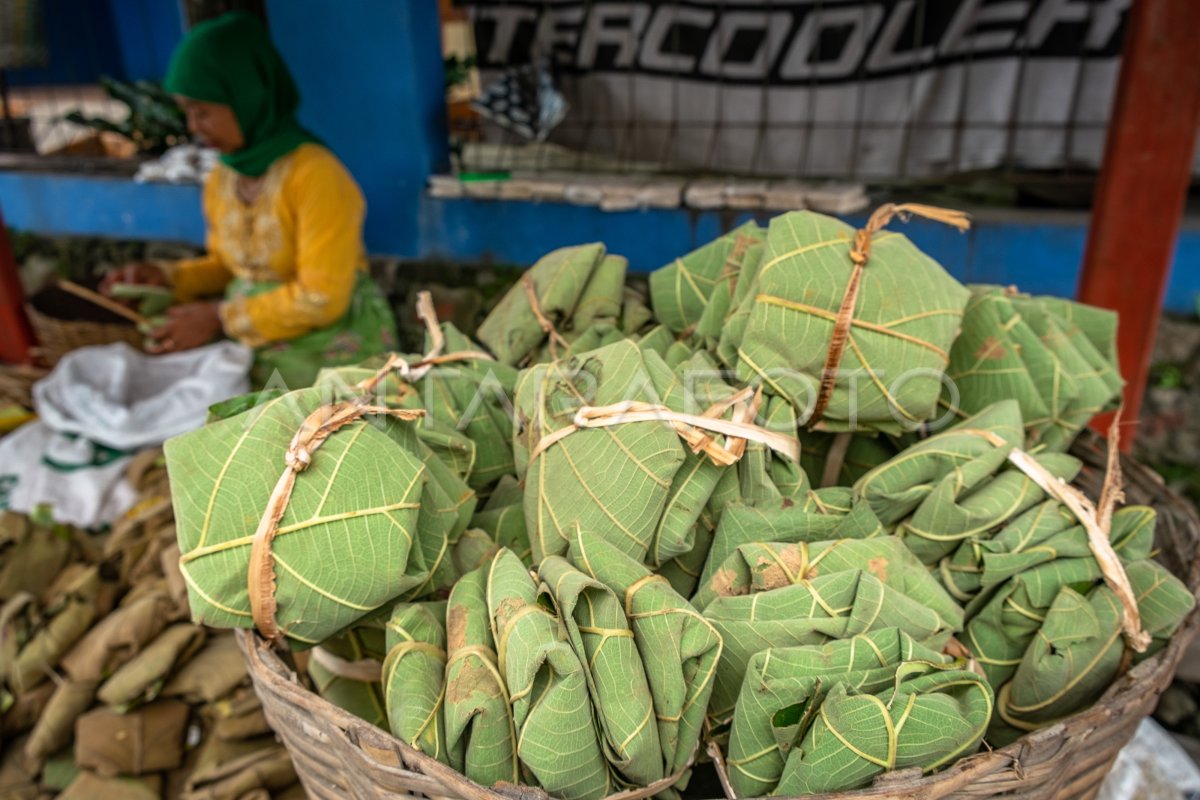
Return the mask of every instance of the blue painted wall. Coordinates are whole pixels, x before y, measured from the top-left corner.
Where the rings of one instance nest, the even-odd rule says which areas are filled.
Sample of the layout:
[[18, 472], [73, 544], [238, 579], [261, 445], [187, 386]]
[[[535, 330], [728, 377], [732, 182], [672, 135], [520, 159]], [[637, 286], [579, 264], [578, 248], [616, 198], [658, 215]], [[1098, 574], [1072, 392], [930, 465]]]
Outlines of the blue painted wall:
[[420, 201], [428, 176], [448, 163], [440, 31], [436, 0], [267, 0], [267, 11], [272, 37], [292, 71], [303, 96], [298, 117], [340, 157], [361, 185], [368, 202], [365, 236], [371, 249], [408, 255], [416, 253]]
[[94, 84], [101, 75], [124, 77], [124, 66], [110, 3], [102, 0], [42, 0], [44, 37], [49, 54], [48, 64], [44, 67], [12, 69], [7, 74], [11, 86], [38, 85]]

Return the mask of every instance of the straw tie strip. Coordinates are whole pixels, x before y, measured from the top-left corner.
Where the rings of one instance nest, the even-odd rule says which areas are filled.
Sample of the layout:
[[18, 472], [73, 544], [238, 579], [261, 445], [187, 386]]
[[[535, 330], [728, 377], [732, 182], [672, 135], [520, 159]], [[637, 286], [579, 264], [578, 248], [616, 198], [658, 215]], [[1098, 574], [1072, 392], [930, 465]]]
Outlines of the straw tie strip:
[[[1098, 506], [1082, 492], [1053, 475], [1025, 451], [1015, 448], [1008, 454], [1008, 460], [1032, 480], [1050, 497], [1065, 505], [1081, 523], [1088, 535], [1088, 543], [1107, 584], [1117, 597], [1122, 607], [1122, 630], [1130, 648], [1139, 653], [1146, 652], [1152, 637], [1143, 629], [1134, 591], [1125, 570], [1110, 541], [1110, 531], [1114, 508], [1123, 498], [1122, 481], [1119, 462], [1119, 410], [1108, 432], [1108, 464]], [[998, 447], [1006, 444], [1002, 438], [990, 431], [976, 430], [975, 433]]]
[[362, 682], [380, 682], [382, 674], [382, 664], [376, 659], [370, 658], [351, 661], [342, 658], [336, 655], [322, 647], [318, 646], [310, 651], [312, 660], [319, 664], [332, 674], [340, 678]]
[[549, 337], [549, 346], [551, 356], [554, 360], [558, 359], [558, 347], [560, 346], [565, 349], [569, 348], [569, 344], [558, 332], [553, 324], [542, 311], [533, 280], [527, 274], [522, 280], [522, 285], [528, 301], [530, 308], [543, 332]]
[[970, 224], [968, 215], [963, 212], [919, 204], [894, 204], [888, 203], [878, 208], [870, 217], [865, 227], [857, 231], [849, 255], [854, 265], [836, 317], [824, 365], [818, 394], [808, 425], [811, 429], [821, 422], [837, 382], [838, 370], [847, 344], [861, 285], [862, 273], [870, 257], [873, 237], [897, 216], [903, 221], [914, 215], [944, 223], [965, 232]]
[[708, 431], [732, 438], [757, 442], [795, 461], [799, 460], [800, 444], [796, 438], [766, 430], [759, 426], [746, 422], [721, 419], [675, 411], [663, 405], [636, 401], [626, 401], [601, 407], [585, 406], [579, 409], [570, 425], [543, 437], [530, 454], [530, 463], [552, 446], [577, 431], [607, 427], [629, 423], [655, 421], [667, 423], [690, 444], [699, 445], [714, 463], [728, 466], [738, 460], [740, 456], [714, 443], [703, 444], [694, 434], [700, 431]]

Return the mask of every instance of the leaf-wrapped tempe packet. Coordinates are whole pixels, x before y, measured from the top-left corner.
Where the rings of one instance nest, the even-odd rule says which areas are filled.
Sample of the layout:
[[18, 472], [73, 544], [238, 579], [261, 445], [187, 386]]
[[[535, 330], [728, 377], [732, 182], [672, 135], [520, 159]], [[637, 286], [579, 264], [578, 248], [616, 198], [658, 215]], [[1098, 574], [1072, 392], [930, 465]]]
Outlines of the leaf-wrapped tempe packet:
[[654, 708], [642, 661], [620, 601], [611, 588], [577, 569], [559, 555], [544, 559], [538, 570], [543, 592], [551, 597], [567, 630], [568, 639], [583, 667], [599, 725], [605, 755], [609, 763], [626, 782], [636, 786], [647, 786], [664, 777], [664, 767], [657, 727], [652, 724]]
[[[885, 526], [899, 536], [924, 564], [931, 565], [955, 551], [964, 540], [982, 537], [1047, 497], [1040, 485], [1010, 461], [1010, 455], [1024, 440], [1019, 409], [1015, 401], [1005, 400], [994, 404], [978, 414], [916, 444], [867, 473], [854, 484], [855, 496], [867, 500]], [[1065, 454], [1047, 453], [1033, 457], [1055, 477], [1070, 481], [1079, 470], [1079, 460]]]
[[[1119, 673], [1126, 649], [1121, 602], [1105, 580], [1098, 561], [1086, 550], [1087, 534], [1081, 527], [1071, 527], [1030, 550], [1061, 551], [1060, 556], [1020, 571], [1004, 580], [1011, 559], [1001, 558], [989, 579], [1000, 581], [981, 592], [971, 604], [964, 643], [975, 656], [997, 694], [997, 713], [988, 740], [1003, 745], [1026, 732], [1051, 723], [1095, 701]], [[1143, 658], [1162, 648], [1195, 603], [1191, 592], [1162, 566], [1147, 558], [1152, 544], [1153, 510], [1130, 506], [1113, 514], [1109, 536], [1129, 583], [1149, 646], [1136, 657]]]
[[708, 584], [714, 577], [716, 571], [740, 546], [760, 542], [794, 543], [882, 537], [886, 532], [868, 503], [854, 499], [850, 490], [844, 487], [832, 487], [808, 492], [802, 500], [786, 498], [766, 503], [728, 505], [721, 514], [700, 579], [700, 585]]
[[651, 692], [665, 772], [670, 776], [684, 770], [696, 751], [722, 648], [721, 638], [712, 624], [706, 620], [660, 576], [655, 575], [600, 537], [578, 529], [570, 545], [569, 559], [579, 570], [607, 586], [622, 600]]
[[501, 550], [489, 566], [487, 596], [490, 622], [498, 656], [500, 670], [508, 688], [516, 734], [518, 756], [530, 779], [560, 800], [597, 800], [611, 793], [614, 783], [598, 741], [584, 668], [567, 639], [566, 632], [556, 615], [538, 602], [537, 588], [525, 566], [511, 551]]
[[877, 211], [861, 232], [832, 217], [805, 211], [787, 213], [771, 220], [755, 281], [741, 303], [749, 313], [744, 325], [728, 325], [726, 348], [736, 348], [738, 378], [759, 383], [791, 402], [808, 426], [822, 423], [829, 430], [874, 430], [898, 433], [935, 417], [950, 348], [958, 334], [969, 291], [902, 235], [882, 229], [894, 216], [908, 212], [926, 215], [965, 229], [965, 216], [926, 207], [886, 205]]
[[952, 348], [943, 403], [965, 417], [980, 412], [997, 398], [1014, 398], [1020, 405], [1026, 431], [1026, 446], [1063, 451], [1069, 446], [1080, 429], [1098, 412], [1111, 406], [1122, 386], [1115, 358], [1116, 313], [1055, 298], [1034, 298], [1017, 294], [1011, 287], [971, 286], [972, 296], [965, 313], [962, 334]]
[[498, 782], [519, 783], [521, 775], [517, 758], [515, 729], [505, 681], [499, 670], [495, 643], [492, 636], [487, 605], [487, 567], [468, 572], [453, 587], [447, 604], [446, 619], [447, 638], [446, 693], [444, 703], [445, 731], [448, 751], [463, 753], [463, 772], [470, 779], [484, 786], [492, 786]]
[[[559, 249], [543, 256], [501, 300], [479, 327], [477, 335], [501, 363], [516, 366], [537, 353], [550, 335], [542, 320], [555, 328], [563, 328], [578, 306], [595, 274], [605, 260], [605, 247], [596, 243]], [[601, 278], [601, 283], [615, 290], [616, 313], [620, 312], [623, 295], [623, 264], [620, 278], [615, 282]], [[530, 302], [530, 293], [535, 300], [537, 308]]]
[[728, 557], [692, 600], [700, 611], [719, 596], [730, 597], [764, 592], [813, 580], [819, 576], [852, 570], [866, 570], [885, 585], [915, 600], [934, 611], [954, 629], [962, 629], [963, 611], [940, 584], [896, 537], [880, 537], [869, 539], [849, 539], [811, 543], [782, 543], [770, 542], [742, 545]]
[[886, 627], [897, 627], [933, 649], [940, 649], [957, 629], [960, 615], [947, 619], [933, 609], [885, 584], [866, 570], [848, 570], [818, 576], [809, 581], [753, 595], [715, 598], [704, 610], [704, 615], [721, 635], [724, 645], [710, 707], [710, 717], [715, 724], [727, 722], [732, 716], [747, 665], [754, 654], [770, 647], [821, 644], [832, 639], [842, 639]]
[[874, 693], [858, 692], [840, 683], [826, 695], [807, 730], [788, 759], [775, 794], [786, 797], [861, 788], [882, 772], [917, 767], [929, 772], [976, 751], [993, 712], [993, 691], [984, 679], [972, 671], [923, 661], [904, 662], [897, 668], [894, 682]]
[[624, 341], [583, 355], [525, 370], [518, 381], [516, 406], [521, 425], [515, 448], [517, 467], [525, 482], [525, 517], [535, 562], [566, 551], [575, 525], [608, 537], [613, 544], [636, 559], [661, 561], [691, 551], [690, 523], [663, 525], [664, 515], [674, 500], [685, 498], [696, 516], [716, 481], [709, 480], [677, 485], [676, 479], [689, 462], [686, 444], [727, 466], [739, 459], [737, 442], [756, 437], [798, 460], [798, 445], [794, 438], [753, 427], [737, 417], [749, 408], [745, 404], [687, 411], [687, 394], [679, 389], [680, 379], [654, 352], [640, 350], [634, 342]]
[[415, 603], [401, 603], [396, 605], [386, 627], [388, 653], [383, 665], [383, 687], [389, 725], [393, 735], [433, 758], [461, 770], [462, 766], [461, 751], [450, 751], [447, 745], [443, 720], [444, 679], [446, 664], [446, 635], [443, 621], [429, 606]]
[[[294, 473], [292, 492], [280, 514], [268, 555], [273, 558], [274, 586], [256, 586], [256, 592], [273, 592], [276, 625], [281, 633], [298, 646], [318, 644], [421, 582], [427, 576], [412, 573], [412, 554], [426, 468], [412, 451], [400, 445], [389, 429], [410, 423], [385, 417], [352, 418], [332, 417], [314, 428], [326, 437], [290, 460], [303, 470]], [[182, 556], [180, 565], [188, 585], [189, 602], [194, 621], [215, 627], [253, 627], [256, 623], [248, 588], [252, 543], [288, 463], [290, 445], [311, 415], [330, 408], [318, 389], [294, 391], [244, 413], [172, 439], [165, 446]]]
[[874, 694], [894, 683], [898, 666], [907, 660], [949, 665], [952, 659], [922, 645], [897, 628], [886, 628], [821, 645], [773, 648], [759, 652], [750, 660], [738, 699], [729, 739], [727, 764], [730, 783], [739, 797], [757, 797], [773, 793], [787, 763], [815, 718], [824, 699], [833, 687], [844, 686], [858, 693]]
[[651, 273], [649, 281], [651, 302], [657, 319], [671, 331], [678, 334], [696, 326], [705, 315], [715, 293], [723, 296], [718, 302], [728, 307], [730, 295], [719, 288], [736, 282], [737, 272], [748, 245], [753, 242], [762, 242], [766, 232], [754, 222], [750, 221]]

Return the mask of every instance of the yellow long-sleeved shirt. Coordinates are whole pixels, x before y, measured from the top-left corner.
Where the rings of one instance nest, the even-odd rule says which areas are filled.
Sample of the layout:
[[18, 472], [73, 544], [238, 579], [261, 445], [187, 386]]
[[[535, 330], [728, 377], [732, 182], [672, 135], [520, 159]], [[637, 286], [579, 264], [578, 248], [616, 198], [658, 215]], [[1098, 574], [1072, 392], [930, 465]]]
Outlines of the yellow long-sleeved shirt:
[[223, 291], [234, 277], [256, 282], [280, 282], [276, 288], [251, 297], [231, 298], [220, 305], [220, 314], [226, 334], [252, 347], [294, 338], [338, 321], [348, 308], [358, 272], [367, 267], [361, 236], [366, 204], [356, 183], [336, 157], [321, 145], [305, 144], [275, 162], [265, 174], [262, 190], [252, 203], [244, 203], [237, 195], [237, 173], [221, 164], [210, 174], [203, 191], [203, 208], [207, 226], [206, 255], [166, 265], [178, 300], [184, 302]]

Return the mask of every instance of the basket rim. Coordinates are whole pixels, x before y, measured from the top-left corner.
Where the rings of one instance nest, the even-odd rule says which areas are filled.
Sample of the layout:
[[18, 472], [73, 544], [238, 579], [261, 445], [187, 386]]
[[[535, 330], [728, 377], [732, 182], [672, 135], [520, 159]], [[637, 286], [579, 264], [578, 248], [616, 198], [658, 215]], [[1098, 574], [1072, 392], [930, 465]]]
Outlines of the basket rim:
[[[960, 759], [941, 771], [927, 775], [908, 769], [881, 776], [871, 786], [849, 791], [805, 796], [802, 800], [856, 800], [860, 798], [923, 798], [936, 787], [938, 797], [970, 785], [977, 778], [1006, 770], [1019, 777], [1023, 755], [1042, 746], [1090, 731], [1151, 693], [1158, 679], [1169, 679], [1190, 644], [1200, 631], [1200, 557], [1195, 557], [1185, 580], [1197, 602], [1166, 648], [1120, 676], [1092, 706], [1024, 736], [1002, 748], [980, 752]], [[454, 788], [449, 794], [471, 800], [551, 799], [540, 787], [498, 785], [494, 788], [485, 787], [348, 712], [305, 688], [269, 644], [250, 628], [235, 632], [257, 690], [261, 686], [280, 699], [304, 707], [333, 723], [333, 729], [372, 762], [373, 767], [400, 777], [432, 778]], [[1194, 507], [1169, 487], [1158, 475], [1132, 457], [1121, 454], [1121, 468], [1153, 482], [1163, 499], [1183, 512], [1188, 527], [1200, 532], [1200, 519]], [[374, 739], [373, 750], [399, 752], [403, 765], [393, 765], [381, 761], [362, 747]]]

